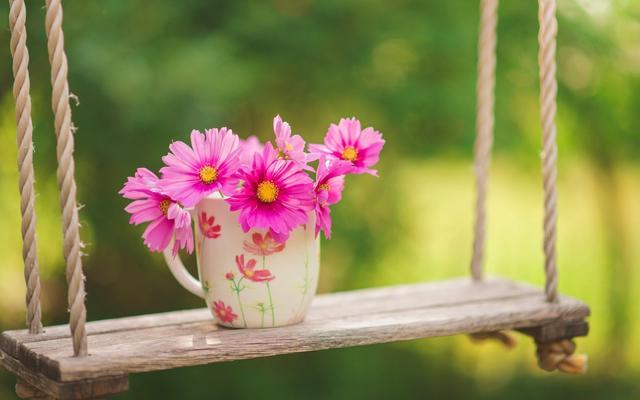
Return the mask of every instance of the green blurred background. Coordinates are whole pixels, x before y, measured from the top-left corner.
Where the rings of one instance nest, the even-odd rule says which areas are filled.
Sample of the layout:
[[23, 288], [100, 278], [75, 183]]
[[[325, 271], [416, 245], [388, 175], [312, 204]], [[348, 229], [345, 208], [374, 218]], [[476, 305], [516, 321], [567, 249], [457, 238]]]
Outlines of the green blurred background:
[[[89, 320], [197, 307], [203, 304], [178, 286], [157, 254], [150, 254], [139, 239], [142, 229], [129, 226], [117, 190], [138, 165], [158, 170], [171, 139], [187, 139], [190, 129], [229, 126], [242, 136], [257, 134], [264, 140], [271, 137], [271, 118], [278, 112], [311, 142], [320, 142], [329, 123], [352, 114], [383, 132], [387, 141], [380, 166], [381, 178], [350, 177], [343, 202], [334, 208], [334, 239], [323, 244], [320, 292], [438, 279], [466, 274], [470, 257], [473, 195], [472, 159], [478, 7], [475, 1], [370, 0], [154, 1], [66, 1], [65, 28], [71, 87], [82, 103], [75, 108], [77, 175], [83, 239], [86, 243], [87, 306]], [[252, 360], [131, 376], [131, 391], [121, 398], [226, 398], [385, 399], [389, 398], [518, 399], [550, 398], [640, 399], [640, 272], [640, 175], [640, 2], [628, 0], [560, 0], [558, 6], [559, 251], [560, 291], [587, 301], [592, 308], [591, 334], [577, 343], [591, 357], [589, 374], [577, 377], [540, 372], [536, 367], [532, 342], [523, 336], [517, 349], [508, 351], [495, 344], [473, 345], [463, 336]], [[542, 285], [540, 147], [537, 69], [537, 2], [503, 1], [499, 13], [496, 139], [489, 205], [488, 272]], [[55, 173], [55, 144], [50, 107], [49, 73], [45, 43], [43, 2], [29, 1], [28, 21], [33, 103], [39, 251], [43, 290], [43, 313], [46, 324], [66, 323], [66, 294]], [[23, 327], [24, 303], [11, 65], [9, 49], [8, 5], [0, 8], [0, 138], [0, 227], [0, 330]], [[13, 398], [13, 377], [0, 370], [0, 398]]]

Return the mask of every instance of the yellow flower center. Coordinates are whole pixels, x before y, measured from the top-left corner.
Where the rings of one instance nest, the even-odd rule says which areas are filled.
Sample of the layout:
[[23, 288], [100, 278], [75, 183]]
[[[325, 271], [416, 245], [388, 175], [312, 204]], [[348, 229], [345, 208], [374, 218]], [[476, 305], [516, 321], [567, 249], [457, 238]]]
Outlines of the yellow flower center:
[[163, 215], [167, 216], [168, 214], [168, 210], [171, 204], [171, 201], [167, 199], [160, 201], [159, 207]]
[[279, 190], [273, 181], [267, 180], [260, 183], [257, 188], [257, 196], [259, 200], [265, 203], [272, 203], [278, 198]]
[[348, 146], [343, 150], [342, 154], [342, 158], [343, 160], [352, 161], [352, 162], [357, 160], [358, 156], [358, 151], [352, 146]]
[[218, 175], [218, 170], [214, 167], [210, 166], [206, 166], [202, 167], [199, 172], [199, 176], [202, 183], [206, 184], [210, 184], [212, 183], [217, 179]]
[[325, 183], [326, 184], [321, 184], [319, 187], [320, 190], [324, 190], [329, 191], [330, 187], [329, 188], [329, 184]]
[[254, 273], [254, 270], [250, 269], [245, 269], [244, 272], [245, 275], [250, 278], [253, 277]]

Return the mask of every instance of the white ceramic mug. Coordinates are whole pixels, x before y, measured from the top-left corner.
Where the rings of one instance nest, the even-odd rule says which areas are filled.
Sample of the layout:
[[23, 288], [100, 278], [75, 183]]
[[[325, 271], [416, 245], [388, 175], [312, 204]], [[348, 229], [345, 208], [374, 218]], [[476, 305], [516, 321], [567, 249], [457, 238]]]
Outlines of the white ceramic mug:
[[192, 293], [204, 299], [217, 322], [224, 326], [236, 328], [261, 328], [282, 326], [298, 323], [304, 319], [317, 288], [319, 268], [319, 239], [314, 236], [315, 214], [310, 214], [308, 224], [295, 229], [285, 244], [278, 244], [265, 229], [253, 229], [245, 234], [238, 221], [238, 213], [229, 211], [229, 205], [219, 196], [211, 196], [202, 200], [191, 212], [195, 227], [195, 242], [199, 277], [198, 281], [187, 271], [178, 255], [174, 259], [170, 245], [164, 252], [165, 261], [180, 284]]

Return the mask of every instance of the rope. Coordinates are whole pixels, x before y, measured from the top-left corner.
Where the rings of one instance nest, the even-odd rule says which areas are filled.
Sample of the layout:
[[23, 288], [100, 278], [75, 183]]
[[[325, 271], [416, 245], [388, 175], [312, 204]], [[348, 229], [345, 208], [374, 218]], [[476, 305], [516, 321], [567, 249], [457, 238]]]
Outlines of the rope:
[[496, 55], [496, 32], [498, 0], [481, 0], [480, 7], [479, 47], [477, 72], [478, 78], [476, 91], [477, 101], [476, 138], [474, 149], [474, 168], [476, 180], [477, 194], [475, 209], [474, 237], [471, 264], [471, 271], [473, 279], [477, 281], [482, 280], [485, 242], [486, 210], [486, 202], [489, 171], [493, 141], [494, 117], [494, 98]]
[[556, 113], [556, 98], [557, 90], [555, 52], [556, 48], [557, 22], [555, 14], [556, 8], [556, 0], [539, 0], [539, 33], [538, 37], [539, 45], [540, 89], [541, 118], [543, 135], [542, 170], [544, 191], [544, 238], [545, 272], [546, 278], [545, 287], [546, 299], [550, 302], [557, 302], [556, 233], [557, 211], [556, 205], [557, 201], [556, 181], [557, 175], [556, 164], [558, 153], [556, 141], [556, 128], [554, 120]]
[[24, 273], [27, 290], [26, 295], [27, 314], [26, 321], [30, 333], [35, 334], [42, 332], [40, 297], [40, 283], [37, 254], [35, 200], [34, 186], [33, 151], [32, 133], [33, 129], [31, 114], [30, 81], [28, 68], [29, 60], [29, 54], [26, 42], [27, 34], [25, 27], [26, 17], [26, 12], [24, 0], [10, 0], [10, 11], [9, 16], [11, 35], [11, 41], [10, 45], [13, 62], [12, 66], [14, 78], [13, 93], [16, 103], [17, 136], [20, 203], [22, 221], [21, 230], [23, 243], [22, 250], [24, 265]]
[[514, 349], [517, 345], [517, 341], [515, 337], [508, 332], [504, 331], [493, 331], [489, 332], [481, 332], [469, 334], [470, 339], [475, 343], [480, 343], [489, 341], [493, 341], [502, 345], [508, 349]]
[[47, 34], [49, 59], [51, 66], [52, 98], [52, 106], [55, 117], [55, 130], [57, 138], [57, 159], [58, 163], [57, 176], [61, 199], [64, 241], [64, 255], [66, 263], [66, 277], [68, 285], [68, 301], [70, 312], [70, 327], [73, 341], [74, 355], [79, 356], [87, 355], [87, 342], [85, 326], [86, 318], [84, 278], [82, 270], [81, 251], [81, 244], [79, 234], [79, 226], [78, 209], [76, 205], [76, 184], [74, 178], [75, 169], [73, 156], [74, 142], [73, 134], [75, 130], [71, 121], [71, 112], [69, 102], [69, 92], [67, 76], [68, 69], [66, 55], [64, 49], [64, 37], [62, 27], [63, 13], [61, 0], [46, 0], [46, 30]]
[[586, 374], [588, 357], [583, 354], [575, 355], [576, 345], [572, 340], [563, 340], [547, 343], [536, 342], [537, 348], [536, 352], [538, 359], [538, 363], [539, 367], [547, 371], [552, 371], [559, 370], [563, 372], [575, 374]]

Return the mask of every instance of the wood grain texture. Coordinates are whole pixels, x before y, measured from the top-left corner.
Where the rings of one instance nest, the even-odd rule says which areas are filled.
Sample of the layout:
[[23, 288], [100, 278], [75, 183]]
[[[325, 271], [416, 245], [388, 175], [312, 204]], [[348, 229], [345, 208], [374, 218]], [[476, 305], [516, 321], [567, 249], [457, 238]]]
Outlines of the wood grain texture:
[[15, 393], [17, 397], [21, 399], [40, 400], [47, 400], [52, 398], [48, 395], [29, 384], [19, 377], [16, 382], [15, 389]]
[[31, 398], [37, 397], [39, 392], [44, 394], [50, 398], [62, 400], [84, 400], [101, 398], [122, 393], [128, 391], [128, 378], [126, 375], [116, 376], [108, 376], [95, 379], [86, 379], [69, 382], [58, 382], [25, 368], [20, 362], [4, 352], [0, 351], [0, 363], [18, 378], [18, 383], [16, 387], [17, 393], [20, 397], [28, 397], [29, 393], [28, 390], [32, 389], [32, 394]]
[[[474, 287], [474, 291], [463, 298], [459, 298], [458, 292], [449, 290], [469, 281], [464, 278], [437, 282], [397, 286], [382, 288], [364, 289], [318, 296], [314, 299], [313, 308], [306, 320], [324, 318], [334, 314], [337, 305], [351, 306], [351, 310], [342, 309], [340, 314], [369, 312], [385, 307], [401, 307], [406, 304], [421, 306], [432, 306], [440, 303], [449, 304], [456, 302], [468, 302], [493, 296], [493, 297], [518, 295], [537, 292], [535, 287], [520, 285], [516, 288], [505, 285], [503, 281], [495, 280], [488, 280]], [[138, 316], [91, 322], [87, 327], [88, 334], [92, 335], [137, 329], [150, 328], [202, 321], [211, 321], [211, 313], [206, 309], [195, 309]], [[0, 337], [0, 347], [16, 358], [21, 343], [26, 343], [66, 338], [70, 337], [68, 325], [46, 327], [43, 334], [36, 335], [30, 334], [25, 330], [7, 331]], [[387, 304], [380, 300], [394, 297], [394, 302]]]
[[66, 326], [48, 328], [45, 334], [37, 337], [24, 331], [10, 331], [2, 334], [0, 347], [29, 368], [54, 380], [69, 381], [219, 362], [325, 349], [459, 334], [541, 326], [557, 321], [575, 321], [585, 319], [590, 313], [585, 303], [563, 296], [558, 303], [546, 303], [543, 290], [524, 284], [496, 278], [474, 283], [468, 278], [430, 283], [361, 290], [317, 296], [305, 322], [295, 326], [267, 329], [226, 329], [217, 327], [206, 309], [182, 311], [88, 323], [90, 357], [72, 357], [71, 342]]

